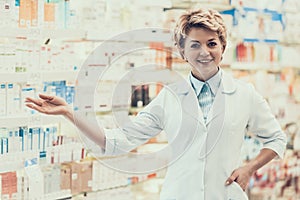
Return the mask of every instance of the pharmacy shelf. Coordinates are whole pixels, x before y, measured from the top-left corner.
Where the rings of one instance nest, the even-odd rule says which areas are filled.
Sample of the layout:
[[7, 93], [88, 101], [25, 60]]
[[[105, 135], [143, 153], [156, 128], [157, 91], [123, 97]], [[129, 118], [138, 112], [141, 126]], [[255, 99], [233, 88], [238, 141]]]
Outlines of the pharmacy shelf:
[[15, 171], [22, 169], [24, 169], [24, 164], [25, 160], [36, 158], [39, 158], [39, 151], [28, 151], [24, 152], [17, 152], [4, 154], [0, 154], [0, 173], [10, 172]]
[[34, 126], [52, 124], [59, 123], [65, 121], [63, 120], [65, 119], [60, 116], [47, 115], [39, 114], [33, 114], [35, 115], [31, 115], [13, 116], [1, 116], [0, 119], [0, 127], [4, 127], [8, 128], [12, 127], [29, 126]]
[[44, 81], [59, 81], [63, 80], [72, 81], [76, 80], [78, 73], [77, 71], [61, 71], [49, 72], [43, 71], [45, 72], [29, 72], [9, 73], [0, 73], [0, 78], [1, 82], [16, 83], [26, 82], [27, 83], [40, 83]]
[[246, 62], [235, 62], [231, 64], [230, 63], [230, 68], [236, 70], [260, 70], [275, 71], [273, 72], [280, 71], [282, 69], [282, 68], [283, 67], [278, 64], [264, 63]]
[[54, 193], [50, 193], [45, 195], [43, 199], [46, 200], [50, 200], [57, 199], [55, 200], [71, 199], [72, 197], [71, 191], [70, 189], [68, 190], [64, 190], [58, 191]]
[[72, 81], [76, 80], [78, 73], [77, 71], [60, 71], [62, 72], [56, 71], [58, 72], [42, 72], [41, 75], [41, 80], [44, 81], [58, 81], [63, 80]]
[[6, 30], [0, 32], [0, 37], [5, 38], [13, 38], [30, 39], [35, 40], [46, 39], [50, 38], [51, 39], [69, 39], [67, 40], [74, 39], [78, 39], [85, 38], [86, 32], [82, 30], [70, 29], [51, 29], [31, 28], [17, 28], [5, 27], [1, 27], [2, 30]]
[[[1, 29], [6, 31], [0, 32], [0, 38], [22, 39], [37, 40], [43, 40], [44, 43], [48, 39], [58, 39], [68, 41], [103, 41], [126, 42], [136, 42], [134, 43], [142, 42], [144, 43], [149, 41], [154, 42], [167, 42], [172, 43], [172, 35], [169, 30], [160, 29], [156, 28], [151, 28], [137, 29], [133, 31], [128, 31], [125, 35], [123, 30], [117, 30], [113, 31], [109, 30], [92, 30], [84, 31], [86, 30], [66, 29], [50, 29], [28, 28], [25, 29], [19, 28], [1, 27]], [[142, 34], [137, 33], [141, 32]]]
[[288, 46], [299, 47], [300, 46], [300, 42], [298, 41], [292, 41], [287, 40], [283, 41], [280, 41], [279, 44], [283, 46]]
[[276, 44], [280, 41], [277, 39], [270, 39], [266, 38], [262, 39], [256, 38], [243, 38], [243, 42], [252, 43], [265, 43], [272, 44]]
[[89, 30], [86, 34], [86, 40], [101, 41], [123, 42], [140, 43], [159, 42], [163, 42], [172, 44], [172, 35], [169, 30], [156, 28], [146, 28], [142, 29], [137, 29], [130, 31], [126, 32], [122, 31], [121, 30], [112, 32], [107, 30]]
[[213, 1], [200, 1], [194, 2], [188, 1], [176, 0], [172, 0], [172, 5], [173, 6], [164, 8], [164, 11], [175, 9], [189, 9], [194, 7], [195, 8], [205, 7], [210, 8], [221, 11], [225, 10], [229, 10], [235, 8], [231, 5], [229, 4], [215, 3], [211, 2]]

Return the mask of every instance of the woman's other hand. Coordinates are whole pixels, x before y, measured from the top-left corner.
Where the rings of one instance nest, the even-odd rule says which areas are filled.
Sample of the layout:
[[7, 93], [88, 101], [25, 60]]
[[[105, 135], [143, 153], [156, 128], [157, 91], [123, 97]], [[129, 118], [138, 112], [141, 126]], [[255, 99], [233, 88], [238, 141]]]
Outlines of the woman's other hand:
[[232, 172], [231, 176], [227, 179], [225, 185], [230, 185], [233, 181], [237, 182], [244, 191], [247, 189], [248, 185], [249, 182], [251, 177], [254, 172], [251, 168], [250, 166], [246, 165], [242, 167], [240, 167]]

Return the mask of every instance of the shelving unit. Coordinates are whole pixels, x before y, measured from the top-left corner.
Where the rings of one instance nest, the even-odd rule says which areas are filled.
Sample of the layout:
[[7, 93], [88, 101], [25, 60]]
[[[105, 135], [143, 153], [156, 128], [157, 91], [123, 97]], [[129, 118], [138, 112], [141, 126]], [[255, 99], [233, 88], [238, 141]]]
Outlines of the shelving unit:
[[120, 33], [116, 31], [115, 33], [111, 32], [108, 30], [90, 30], [86, 32], [84, 40], [89, 41], [108, 41], [124, 43], [132, 42], [133, 43], [140, 43], [159, 42], [163, 42], [168, 45], [170, 45], [172, 35], [169, 30], [160, 28], [156, 28], [154, 27], [152, 29], [151, 27], [144, 29], [136, 30], [134, 31], [141, 32], [141, 34], [137, 34], [136, 32], [132, 35], [129, 31], [125, 34]]
[[[21, 53], [28, 51], [27, 43], [35, 47], [39, 54], [38, 59], [45, 59], [43, 56], [48, 56], [46, 59], [51, 59], [52, 53], [48, 54], [48, 49], [54, 47], [54, 54], [60, 44], [69, 43], [95, 43], [99, 42], [124, 43], [140, 43], [148, 47], [149, 39], [153, 42], [165, 42], [170, 41], [171, 34], [160, 29], [154, 28], [148, 28], [148, 32], [142, 31], [146, 34], [136, 35], [125, 35], [125, 37], [113, 37], [114, 32], [108, 29], [102, 30], [85, 30], [78, 27], [80, 29], [62, 29], [58, 28], [50, 29], [39, 27], [15, 28], [2, 26], [6, 31], [0, 33], [0, 37], [5, 44], [10, 41], [17, 46], [12, 48], [18, 48], [17, 44], [22, 46]], [[31, 69], [29, 64], [25, 72], [5, 72], [0, 74], [1, 83], [25, 84], [34, 87], [34, 85], [40, 85], [46, 82], [65, 81], [76, 85], [77, 77], [80, 71], [72, 70], [57, 70], [53, 71], [54, 68], [59, 69], [59, 66], [56, 67], [52, 66], [41, 70], [39, 65], [36, 69]], [[38, 114], [24, 114], [16, 113], [7, 115], [0, 116], [0, 127], [5, 128], [8, 132], [11, 128], [24, 127], [41, 127], [57, 123], [59, 127], [66, 123], [64, 119], [59, 116], [49, 116]], [[11, 162], [7, 162], [7, 165], [0, 166], [0, 176], [10, 171], [24, 171], [24, 160], [34, 158], [39, 159], [41, 150], [36, 150], [30, 156], [28, 152], [19, 152], [19, 155], [9, 152], [4, 155], [0, 155], [0, 160], [11, 160], [14, 162], [13, 158], [17, 157], [21, 158], [20, 153], [23, 157], [14, 163], [15, 168], [10, 167]], [[76, 199], [80, 194], [74, 194], [75, 188], [71, 189], [48, 193], [44, 195], [43, 199], [67, 199], [72, 198]], [[154, 81], [159, 81], [156, 73], [150, 75]], [[53, 147], [55, 154], [60, 151], [57, 145]], [[45, 55], [41, 55], [41, 45], [45, 50]], [[59, 135], [58, 140], [67, 139], [63, 135]], [[62, 144], [62, 146], [67, 152], [68, 144]], [[12, 50], [11, 55], [17, 57]], [[40, 65], [47, 63], [38, 61]], [[6, 49], [3, 54], [7, 56]], [[25, 58], [21, 58], [20, 61], [26, 60]], [[53, 154], [50, 150], [47, 154]], [[25, 0], [20, 0], [23, 2], [28, 2]], [[114, 188], [111, 190], [116, 190], [119, 188]], [[53, 5], [52, 2], [47, 2]], [[71, 162], [70, 166], [74, 165]], [[72, 180], [74, 178], [72, 173]], [[164, 77], [166, 71], [164, 71]], [[3, 138], [5, 135], [1, 135]], [[76, 51], [76, 49], [71, 50]]]
[[275, 72], [279, 72], [282, 68], [283, 67], [278, 64], [270, 64], [262, 63], [244, 62], [235, 62], [230, 65], [230, 67], [231, 69], [236, 70], [251, 70], [249, 71], [256, 70], [263, 70]]
[[5, 27], [1, 27], [1, 28], [6, 31], [3, 31], [0, 33], [0, 37], [4, 38], [2, 37], [13, 39], [19, 38], [20, 39], [35, 40], [51, 38], [52, 39], [66, 39], [70, 40], [75, 39], [84, 39], [86, 36], [86, 31], [78, 29], [58, 29], [54, 30], [52, 29], [32, 28], [17, 28]]
[[45, 200], [54, 200], [52, 199], [61, 200], [70, 199], [72, 198], [71, 191], [69, 190], [61, 190], [63, 191], [59, 191], [52, 193], [48, 194], [47, 193], [44, 197]]
[[[294, 98], [300, 88], [297, 89], [296, 80], [299, 76], [300, 61], [295, 62], [291, 65], [282, 53], [286, 51], [285, 47], [294, 48], [300, 48], [300, 43], [288, 34], [281, 37], [289, 27], [291, 21], [286, 20], [286, 14], [297, 15], [297, 10], [264, 8], [262, 3], [257, 7], [253, 7], [255, 3], [244, 5], [239, 3], [251, 3], [250, 1], [224, 0], [215, 1], [211, 0], [200, 1], [188, 0], [183, 1], [177, 0], [172, 0], [165, 2], [153, 1], [146, 3], [145, 7], [140, 3], [130, 0], [131, 4], [121, 3], [116, 6], [112, 3], [103, 0], [89, 1], [77, 8], [71, 6], [66, 8], [64, 15], [77, 20], [73, 25], [63, 28], [55, 26], [55, 20], [61, 20], [57, 16], [53, 22], [53, 30], [45, 25], [19, 28], [17, 24], [0, 24], [2, 31], [0, 35], [0, 56], [10, 51], [6, 49], [7, 45], [14, 45], [25, 49], [36, 48], [39, 52], [39, 58], [44, 59], [41, 54], [40, 47], [54, 47], [55, 51], [65, 44], [82, 44], [82, 46], [73, 46], [69, 49], [75, 52], [72, 58], [80, 54], [81, 58], [86, 56], [99, 44], [105, 43], [112, 47], [119, 44], [132, 44], [136, 47], [148, 48], [154, 51], [170, 51], [163, 55], [158, 53], [148, 60], [139, 59], [146, 54], [137, 55], [118, 65], [126, 73], [123, 67], [129, 70], [128, 66], [152, 63], [158, 65], [164, 65], [167, 69], [163, 69], [159, 75], [155, 71], [148, 74], [152, 82], [161, 82], [160, 77], [164, 77], [164, 82], [172, 82], [174, 77], [169, 77], [170, 73], [178, 73], [186, 75], [189, 71], [184, 62], [169, 53], [177, 50], [173, 48], [171, 25], [175, 22], [172, 17], [166, 24], [160, 19], [167, 19], [168, 12], [181, 11], [194, 7], [200, 7], [213, 8], [220, 11], [226, 16], [227, 23], [231, 25], [229, 35], [230, 43], [224, 65], [228, 71], [241, 74], [254, 83], [256, 78], [265, 81], [265, 85], [270, 82], [287, 84], [289, 89], [287, 92], [289, 100], [284, 106], [289, 105], [288, 109], [279, 106], [279, 110], [284, 109], [286, 115], [278, 119], [283, 126], [294, 120], [299, 123], [300, 117], [296, 113], [289, 114], [299, 108], [299, 104], [295, 104]], [[134, 195], [138, 198], [146, 194], [148, 199], [157, 198], [163, 180], [163, 176], [156, 179], [149, 179], [145, 176], [141, 177], [130, 176], [127, 181], [131, 183], [118, 187], [108, 185], [109, 189], [92, 191], [82, 191], [76, 194], [69, 189], [49, 193], [44, 195], [44, 199], [61, 199], [106, 198], [110, 199], [113, 193], [124, 194], [124, 198], [132, 199]], [[28, 68], [26, 72], [12, 72], [0, 71], [0, 77], [1, 83], [23, 83], [29, 85], [41, 85], [46, 82], [65, 81], [76, 86], [79, 73], [83, 74], [79, 67], [69, 67], [69, 70], [60, 69], [60, 64], [66, 64], [58, 59], [58, 66], [40, 69], [42, 62], [37, 70]], [[17, 113], [0, 116], [0, 128], [35, 127], [42, 127], [56, 123], [60, 127], [65, 125], [66, 120], [59, 116], [48, 116], [40, 114], [24, 114]], [[0, 175], [12, 171], [23, 171], [25, 159], [40, 158], [40, 151], [26, 152], [0, 154]], [[237, 50], [237, 44], [261, 45], [267, 49], [274, 54], [274, 60], [255, 60], [255, 56], [260, 56], [259, 47], [249, 52], [251, 56], [244, 58], [239, 57]], [[248, 27], [241, 29], [241, 20], [245, 20], [248, 12], [261, 19], [262, 27], [258, 35], [248, 34], [252, 29]], [[122, 106], [118, 108], [107, 108], [93, 110], [98, 117], [112, 115], [112, 110], [136, 113], [140, 111], [143, 107]], [[102, 67], [103, 69], [115, 59], [122, 56], [108, 48], [106, 53], [109, 58], [102, 63], [92, 63], [91, 68]], [[267, 23], [274, 21], [282, 26], [282, 31], [272, 31], [280, 35], [263, 35], [274, 26]], [[153, 141], [141, 148], [140, 151], [145, 151], [152, 146], [158, 149], [167, 144], [163, 141]], [[56, 12], [60, 12], [58, 3], [63, 0], [46, 1], [56, 7]], [[66, 164], [71, 168], [76, 162], [83, 163], [86, 159], [78, 159]], [[138, 27], [143, 34], [129, 34]], [[265, 72], [264, 79], [256, 76], [256, 72]], [[131, 84], [136, 85], [144, 84], [138, 80], [131, 80]], [[0, 17], [7, 19], [6, 10], [1, 11]], [[78, 146], [77, 158], [82, 156], [82, 148]], [[109, 80], [119, 81], [114, 73]], [[271, 51], [272, 45], [278, 46], [279, 50]], [[65, 1], [65, 2], [79, 4], [78, 0]], [[287, 68], [294, 72], [290, 75], [286, 73]], [[67, 152], [68, 144], [62, 144]], [[17, 2], [30, 2], [30, 0], [22, 0]], [[46, 59], [53, 59], [50, 53]], [[135, 17], [134, 12], [138, 12], [139, 17]], [[66, 137], [62, 133], [58, 133], [60, 137]], [[27, 59], [23, 57], [18, 59], [22, 61]], [[91, 109], [86, 109], [87, 116]], [[84, 157], [90, 153], [83, 152]], [[63, 140], [74, 140], [67, 137]], [[9, 0], [2, 3], [14, 2]], [[72, 135], [76, 135], [72, 128]], [[283, 0], [283, 4], [289, 0]], [[121, 34], [125, 31], [129, 31], [125, 34]], [[70, 173], [70, 179], [74, 177]], [[151, 13], [150, 17], [145, 14]], [[91, 75], [93, 70], [88, 71]], [[154, 28], [165, 26], [165, 28]], [[142, 21], [143, 17], [148, 18]], [[44, 43], [50, 40], [49, 44]], [[111, 86], [116, 82], [112, 81]], [[140, 184], [133, 184], [140, 181]], [[108, 92], [103, 94], [108, 96]], [[125, 52], [130, 54], [134, 52]], [[2, 70], [0, 61], [0, 70]], [[272, 96], [268, 97], [272, 100]], [[59, 163], [63, 165], [67, 163]]]
[[33, 114], [30, 114], [26, 115], [22, 115], [10, 116], [0, 117], [0, 127], [7, 127], [5, 128], [14, 127], [24, 126], [31, 125], [29, 126], [38, 125], [44, 125], [51, 124], [60, 123], [64, 122], [64, 119], [60, 116], [50, 116], [39, 114], [31, 115]]
[[172, 0], [172, 5], [173, 6], [164, 8], [164, 11], [172, 10], [174, 9], [183, 10], [187, 10], [187, 9], [200, 7], [211, 8], [218, 10], [218, 11], [229, 10], [235, 7], [229, 4], [229, 2], [223, 1], [202, 1], [204, 0], [196, 1], [188, 1]]
[[43, 81], [62, 81], [60, 80], [73, 81], [73, 82], [76, 80], [78, 73], [77, 71], [64, 71], [58, 72], [60, 71], [54, 72], [44, 72], [40, 71], [42, 72], [29, 72], [9, 73], [1, 73], [0, 76], [1, 82], [18, 83], [23, 83], [21, 82], [28, 83], [40, 83]]

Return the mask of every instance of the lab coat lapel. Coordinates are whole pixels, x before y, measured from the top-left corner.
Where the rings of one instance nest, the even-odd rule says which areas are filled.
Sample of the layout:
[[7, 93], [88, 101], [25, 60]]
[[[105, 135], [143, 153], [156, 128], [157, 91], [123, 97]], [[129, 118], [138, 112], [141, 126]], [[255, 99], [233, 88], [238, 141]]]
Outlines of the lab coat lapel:
[[200, 157], [198, 158], [202, 159], [209, 155], [211, 151], [213, 151], [214, 148], [217, 144], [223, 132], [225, 121], [225, 117], [227, 112], [232, 112], [228, 110], [230, 102], [228, 102], [229, 98], [227, 98], [227, 95], [234, 93], [236, 89], [236, 85], [234, 83], [233, 79], [225, 73], [223, 71], [222, 83], [221, 81], [220, 87], [218, 90], [214, 103], [209, 114], [210, 115], [207, 122], [208, 126], [208, 131], [206, 141], [202, 147], [201, 146]]
[[225, 103], [225, 99], [224, 95], [233, 93], [234, 92], [235, 92], [236, 87], [234, 83], [232, 78], [229, 76], [223, 71], [222, 70], [223, 78], [222, 76], [222, 81], [218, 90], [212, 106], [208, 114], [207, 121], [206, 123], [208, 124], [215, 118], [224, 111], [224, 105], [225, 107], [224, 101]]
[[187, 95], [183, 97], [183, 108], [185, 112], [191, 116], [196, 120], [200, 122], [201, 124], [205, 126], [202, 110], [200, 108], [198, 99], [194, 91], [190, 91]]
[[203, 118], [203, 114], [199, 106], [199, 103], [196, 95], [190, 83], [186, 81], [181, 81], [183, 82], [178, 83], [174, 86], [171, 86], [171, 87], [179, 98], [182, 104], [182, 108], [185, 113], [186, 114], [190, 116], [194, 119], [201, 123], [201, 124], [205, 126], [205, 124]]
[[[213, 150], [215, 146], [218, 142], [220, 138], [223, 131], [225, 120], [225, 96], [222, 92], [218, 92], [218, 94], [215, 99], [214, 102], [213, 106], [211, 109], [210, 114], [210, 118], [208, 118], [207, 124], [208, 128], [206, 140], [201, 148], [200, 155], [199, 159], [202, 159], [209, 155], [209, 153]], [[221, 91], [221, 88], [219, 88], [219, 91]]]
[[218, 89], [218, 90], [212, 106], [209, 111], [206, 123], [208, 124], [215, 118], [223, 112], [224, 112], [224, 92], [223, 94], [221, 88]]

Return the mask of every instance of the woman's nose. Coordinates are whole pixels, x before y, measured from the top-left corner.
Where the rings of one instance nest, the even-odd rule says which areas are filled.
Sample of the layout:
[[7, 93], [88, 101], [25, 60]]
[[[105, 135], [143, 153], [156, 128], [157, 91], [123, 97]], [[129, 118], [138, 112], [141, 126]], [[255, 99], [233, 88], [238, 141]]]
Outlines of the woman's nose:
[[209, 50], [204, 46], [203, 45], [200, 49], [200, 53], [199, 51], [200, 56], [205, 56], [209, 55]]

